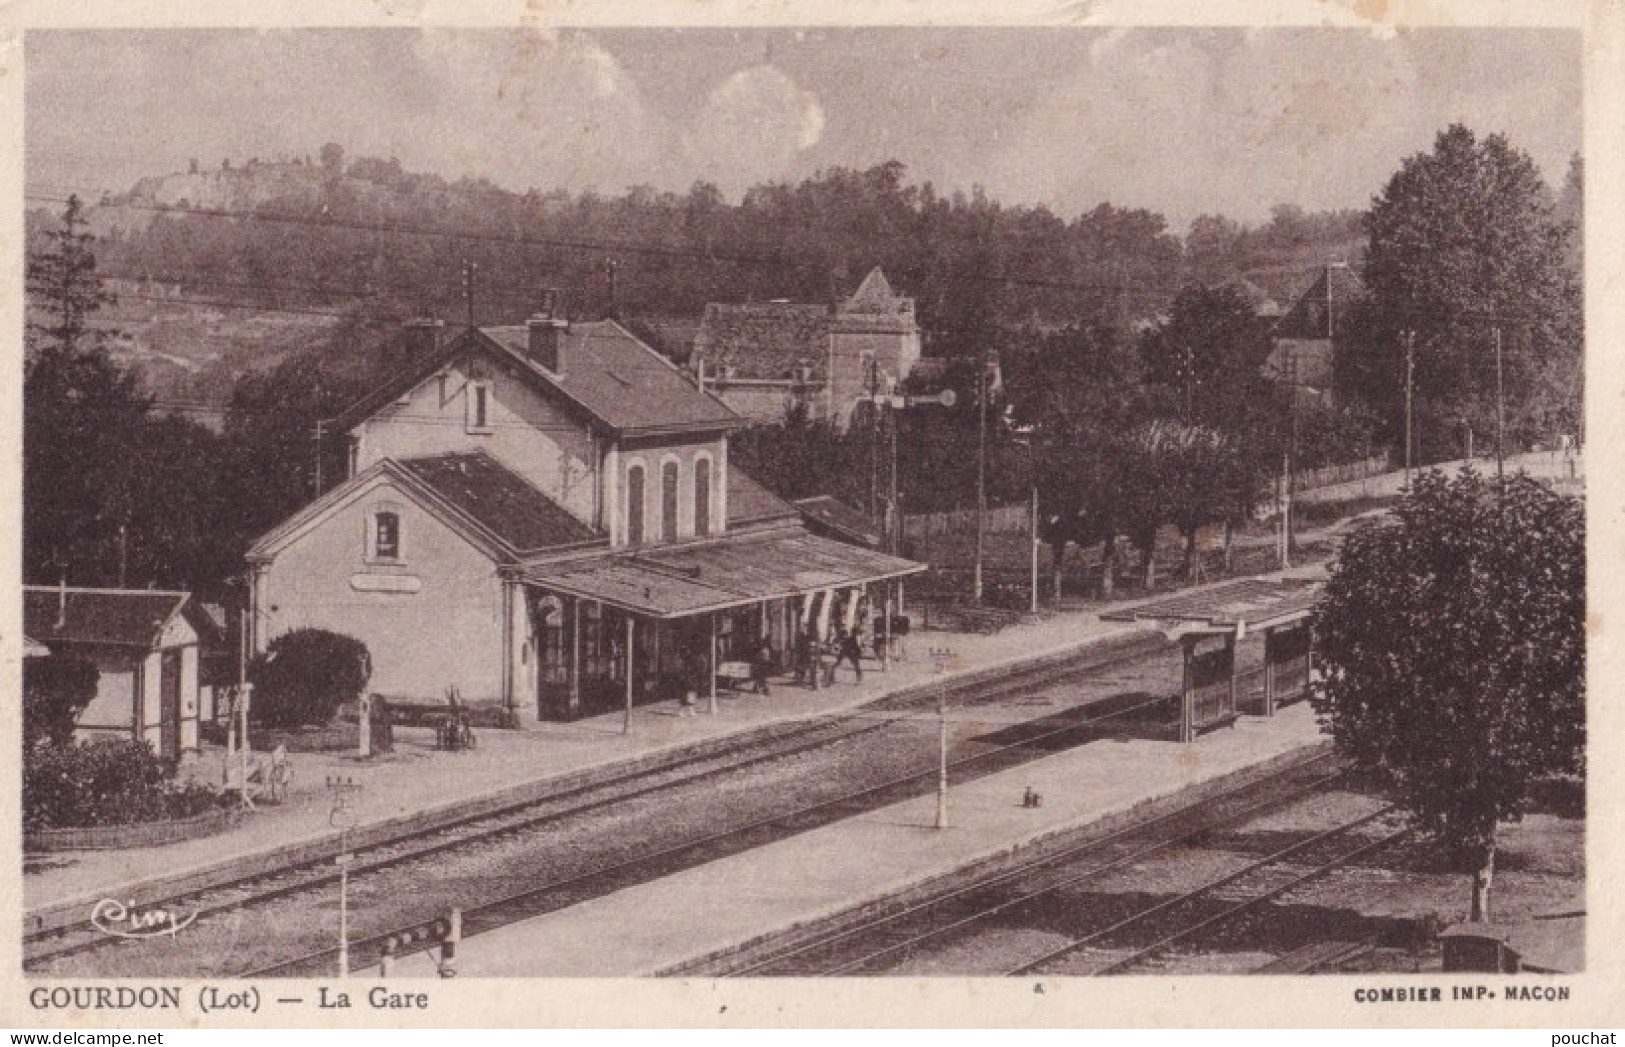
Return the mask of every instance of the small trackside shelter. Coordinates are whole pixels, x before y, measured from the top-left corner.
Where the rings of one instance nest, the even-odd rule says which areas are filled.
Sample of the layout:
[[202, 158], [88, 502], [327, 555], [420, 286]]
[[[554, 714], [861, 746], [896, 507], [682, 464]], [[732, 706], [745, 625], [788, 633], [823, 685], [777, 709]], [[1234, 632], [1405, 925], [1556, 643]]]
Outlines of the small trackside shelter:
[[1189, 743], [1202, 731], [1232, 723], [1240, 716], [1242, 678], [1237, 665], [1236, 648], [1249, 632], [1264, 634], [1264, 665], [1247, 676], [1262, 675], [1262, 692], [1256, 703], [1263, 715], [1272, 716], [1278, 706], [1306, 696], [1312, 663], [1310, 623], [1321, 586], [1317, 582], [1291, 579], [1270, 580], [1249, 578], [1147, 601], [1106, 612], [1103, 619], [1150, 624], [1182, 643], [1184, 664], [1179, 727], [1180, 741]]
[[202, 612], [187, 592], [24, 586], [24, 631], [36, 652], [41, 646], [53, 654], [77, 655], [94, 663], [99, 671], [97, 694], [76, 721], [79, 734], [92, 737], [112, 735], [148, 741], [157, 753], [171, 760], [198, 746], [199, 686], [199, 633], [207, 629]]

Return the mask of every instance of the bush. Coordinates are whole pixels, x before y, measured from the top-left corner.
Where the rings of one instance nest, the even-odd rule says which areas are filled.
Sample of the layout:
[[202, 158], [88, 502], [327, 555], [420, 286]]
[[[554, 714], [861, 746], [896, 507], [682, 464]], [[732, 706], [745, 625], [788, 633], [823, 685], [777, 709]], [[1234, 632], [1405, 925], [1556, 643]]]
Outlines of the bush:
[[65, 744], [45, 743], [25, 752], [23, 775], [24, 830], [121, 825], [189, 817], [219, 806], [224, 800], [215, 790], [196, 782], [176, 783], [173, 764], [157, 756], [148, 743], [127, 739]]
[[254, 659], [249, 668], [249, 678], [255, 688], [250, 712], [255, 720], [267, 726], [287, 728], [326, 725], [344, 702], [359, 700], [371, 675], [370, 656], [364, 644], [353, 638], [319, 629], [308, 628], [291, 631], [274, 639], [265, 652]]
[[95, 697], [99, 679], [99, 671], [94, 663], [78, 656], [53, 654], [49, 656], [25, 659], [23, 677], [24, 740], [26, 748], [44, 740], [63, 746], [72, 741], [77, 718]]

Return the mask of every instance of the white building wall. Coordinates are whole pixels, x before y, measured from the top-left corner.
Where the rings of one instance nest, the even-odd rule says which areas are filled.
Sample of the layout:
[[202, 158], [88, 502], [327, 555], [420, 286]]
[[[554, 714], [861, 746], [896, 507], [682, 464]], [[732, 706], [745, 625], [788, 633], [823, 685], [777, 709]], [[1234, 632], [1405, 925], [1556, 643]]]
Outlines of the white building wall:
[[[495, 701], [501, 698], [502, 654], [502, 593], [494, 562], [385, 479], [374, 484], [285, 547], [262, 571], [256, 599], [261, 620], [255, 641], [261, 650], [276, 636], [299, 627], [316, 627], [355, 637], [367, 645], [374, 666], [368, 690], [394, 698], [438, 701], [452, 685], [469, 701]], [[365, 543], [372, 510], [385, 502], [400, 516], [402, 557], [396, 563], [368, 563]]]
[[[581, 422], [539, 396], [519, 378], [493, 364], [477, 379], [465, 368], [452, 367], [422, 382], [399, 402], [386, 407], [351, 432], [357, 438], [354, 473], [359, 474], [384, 457], [400, 459], [483, 450], [540, 489], [583, 522], [592, 523], [594, 473], [592, 440]], [[477, 432], [469, 426], [469, 399], [476, 381], [490, 382], [486, 426]]]

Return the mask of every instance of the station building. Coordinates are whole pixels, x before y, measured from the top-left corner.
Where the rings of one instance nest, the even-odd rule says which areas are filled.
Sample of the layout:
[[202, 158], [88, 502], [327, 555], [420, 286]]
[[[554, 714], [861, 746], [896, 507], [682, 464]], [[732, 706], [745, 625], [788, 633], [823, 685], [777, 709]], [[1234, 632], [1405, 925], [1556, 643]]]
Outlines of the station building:
[[499, 706], [514, 724], [576, 717], [620, 705], [672, 697], [731, 662], [749, 659], [766, 638], [782, 665], [798, 635], [876, 617], [889, 624], [904, 579], [925, 566], [808, 531], [799, 511], [729, 464], [728, 436], [746, 420], [614, 320], [571, 324], [549, 303], [525, 324], [467, 329], [447, 339], [437, 321], [410, 324], [407, 357], [397, 374], [333, 423], [349, 442], [349, 477], [258, 540], [247, 554], [252, 570], [251, 644], [259, 651], [280, 632], [318, 626], [364, 641], [373, 660], [371, 691], [396, 700], [435, 700], [453, 688], [469, 706]]

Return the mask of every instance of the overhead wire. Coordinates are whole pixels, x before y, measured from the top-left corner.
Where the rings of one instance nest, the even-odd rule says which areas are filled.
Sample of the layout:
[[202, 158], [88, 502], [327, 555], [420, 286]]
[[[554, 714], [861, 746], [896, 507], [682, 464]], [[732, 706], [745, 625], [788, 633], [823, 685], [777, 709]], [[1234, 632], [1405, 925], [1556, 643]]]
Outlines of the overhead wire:
[[[774, 268], [814, 269], [823, 263], [810, 259], [798, 259], [782, 254], [760, 255], [679, 248], [665, 248], [633, 244], [564, 239], [487, 232], [479, 233], [398, 223], [390, 225], [337, 218], [327, 215], [299, 215], [236, 211], [225, 209], [112, 201], [102, 205], [171, 214], [385, 233], [389, 235], [450, 239], [465, 242], [584, 251], [612, 255], [644, 256]], [[1082, 292], [1096, 291], [1126, 295], [1165, 296], [1177, 292], [1177, 288], [1157, 285], [1137, 286], [1120, 282], [1088, 282], [1050, 279], [1003, 273], [952, 272], [935, 274], [937, 278], [950, 283], [979, 283]], [[25, 198], [41, 202], [66, 204], [67, 198], [25, 192]]]

